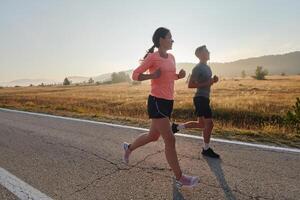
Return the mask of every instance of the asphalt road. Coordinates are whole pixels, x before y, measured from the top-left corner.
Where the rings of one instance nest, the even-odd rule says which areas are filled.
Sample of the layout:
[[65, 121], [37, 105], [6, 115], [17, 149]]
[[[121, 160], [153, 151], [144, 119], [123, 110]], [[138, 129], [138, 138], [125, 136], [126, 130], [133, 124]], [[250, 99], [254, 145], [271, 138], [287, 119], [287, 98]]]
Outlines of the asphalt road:
[[[222, 160], [206, 159], [200, 155], [200, 148], [201, 140], [181, 137], [176, 137], [176, 144], [181, 166], [185, 173], [200, 176], [200, 185], [193, 189], [177, 189], [173, 185], [172, 173], [167, 165], [164, 154], [164, 147], [162, 139], [155, 143], [149, 144], [139, 149], [132, 154], [129, 167], [121, 162], [122, 153], [121, 144], [124, 140], [129, 142], [144, 131], [120, 127], [114, 127], [106, 125], [44, 116], [39, 116], [0, 110], [0, 167], [8, 171], [12, 174], [43, 193], [54, 199], [80, 200], [85, 199], [197, 199], [292, 199], [296, 200], [300, 199], [300, 153], [294, 152], [278, 151], [240, 145], [213, 142], [213, 147], [222, 156]], [[0, 199], [17, 199], [17, 197], [0, 184]]]

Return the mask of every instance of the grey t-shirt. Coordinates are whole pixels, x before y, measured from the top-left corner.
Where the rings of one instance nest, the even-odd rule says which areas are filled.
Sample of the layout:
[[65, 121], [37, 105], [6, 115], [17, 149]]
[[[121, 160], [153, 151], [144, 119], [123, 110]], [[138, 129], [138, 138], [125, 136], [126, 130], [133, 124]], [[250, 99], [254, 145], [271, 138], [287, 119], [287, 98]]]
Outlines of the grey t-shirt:
[[[191, 78], [192, 81], [196, 81], [202, 83], [200, 82], [205, 82], [209, 80], [212, 76], [212, 72], [209, 66], [205, 64], [201, 63], [199, 63], [193, 68]], [[197, 88], [197, 90], [194, 97], [201, 96], [209, 98], [210, 94], [210, 86], [206, 86], [206, 87]]]

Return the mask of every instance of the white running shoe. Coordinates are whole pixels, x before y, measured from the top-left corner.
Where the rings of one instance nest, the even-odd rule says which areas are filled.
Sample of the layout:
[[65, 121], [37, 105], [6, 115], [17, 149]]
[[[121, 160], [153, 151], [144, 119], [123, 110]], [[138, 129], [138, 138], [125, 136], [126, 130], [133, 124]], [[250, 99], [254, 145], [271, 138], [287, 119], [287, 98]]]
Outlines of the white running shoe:
[[176, 183], [177, 188], [186, 187], [194, 187], [198, 185], [199, 179], [197, 176], [191, 176], [185, 175], [183, 174], [179, 180], [175, 180], [175, 185]]
[[124, 151], [123, 160], [124, 163], [127, 164], [129, 163], [129, 157], [131, 152], [129, 148], [129, 145], [131, 144], [124, 142], [122, 146], [123, 146]]

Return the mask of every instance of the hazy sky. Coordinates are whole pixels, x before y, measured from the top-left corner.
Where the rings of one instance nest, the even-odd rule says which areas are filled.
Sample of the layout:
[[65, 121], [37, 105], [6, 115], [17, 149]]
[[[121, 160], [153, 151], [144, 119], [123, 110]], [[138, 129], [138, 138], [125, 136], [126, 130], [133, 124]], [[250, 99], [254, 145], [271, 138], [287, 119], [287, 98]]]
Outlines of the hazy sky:
[[164, 26], [170, 29], [175, 41], [172, 52], [175, 56], [177, 62], [197, 62], [193, 52], [198, 45], [206, 44], [211, 52], [211, 62], [224, 62], [249, 57], [270, 54], [277, 54], [300, 50], [300, 28], [299, 24], [300, 14], [300, 1], [294, 0], [196, 0], [172, 0], [168, 1], [158, 0], [134, 0], [122, 1], [110, 0], [104, 1], [96, 0], [0, 0], [0, 82], [23, 78], [38, 78], [61, 79], [67, 76], [79, 75], [84, 76], [95, 76], [103, 73], [117, 71], [137, 67], [139, 59], [152, 44], [151, 37], [156, 28]]

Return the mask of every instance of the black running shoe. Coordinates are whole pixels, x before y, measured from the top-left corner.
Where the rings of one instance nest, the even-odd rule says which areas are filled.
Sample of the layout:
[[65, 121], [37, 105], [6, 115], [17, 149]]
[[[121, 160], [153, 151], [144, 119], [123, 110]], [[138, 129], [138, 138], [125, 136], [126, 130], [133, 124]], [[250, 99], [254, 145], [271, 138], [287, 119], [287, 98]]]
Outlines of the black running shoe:
[[173, 134], [177, 133], [179, 131], [178, 128], [178, 124], [174, 123], [173, 122], [171, 128], [172, 126], [172, 130]]
[[202, 149], [202, 155], [213, 158], [217, 158], [221, 157], [210, 148], [209, 148], [206, 150]]

